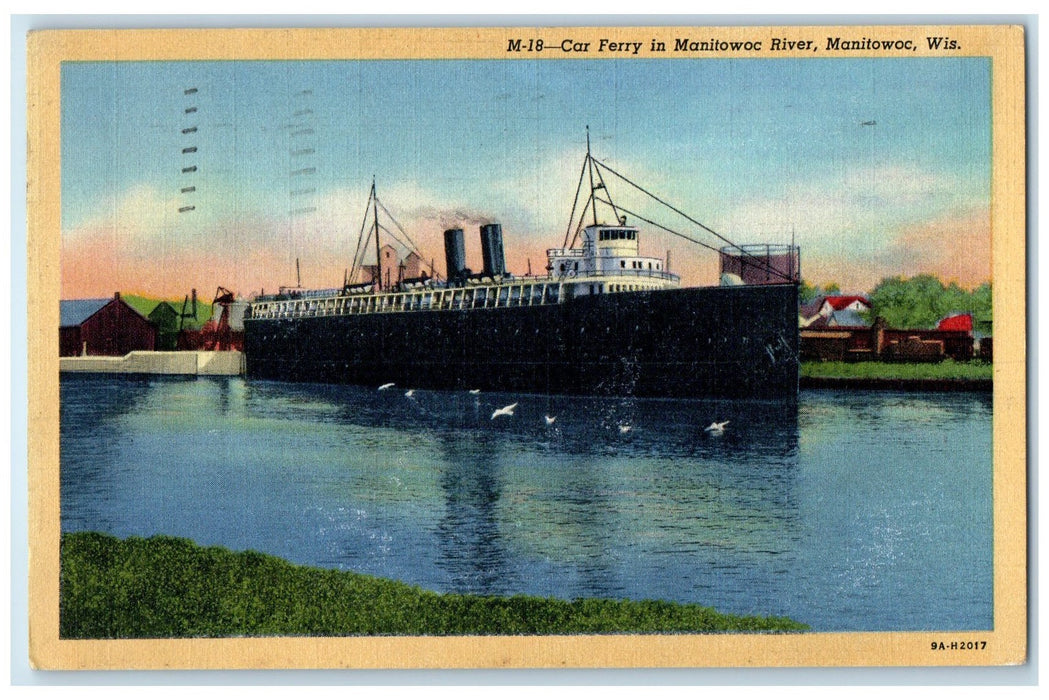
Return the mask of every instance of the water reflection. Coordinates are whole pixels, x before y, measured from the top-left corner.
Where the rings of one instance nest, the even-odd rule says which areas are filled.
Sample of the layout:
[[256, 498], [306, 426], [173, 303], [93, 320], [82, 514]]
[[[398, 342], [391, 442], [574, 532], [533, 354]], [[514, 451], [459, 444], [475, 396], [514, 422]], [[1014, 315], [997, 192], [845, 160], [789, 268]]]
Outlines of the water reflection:
[[483, 435], [467, 433], [459, 435], [445, 434], [438, 441], [443, 460], [439, 481], [445, 500], [443, 513], [436, 526], [438, 545], [437, 563], [448, 575], [454, 589], [462, 592], [497, 594], [518, 590], [520, 585], [508, 563], [508, 557], [498, 521], [498, 504], [505, 488], [498, 452], [499, 444]]
[[60, 386], [60, 503], [78, 502], [82, 506], [73, 512], [62, 511], [63, 525], [66, 529], [95, 529], [108, 531], [113, 527], [115, 519], [104, 503], [111, 490], [114, 468], [119, 473], [128, 470], [133, 465], [123, 464], [119, 456], [123, 445], [129, 438], [125, 417], [147, 408], [155, 393], [158, 380], [143, 376], [132, 376], [117, 382], [108, 377], [89, 374], [64, 374]]
[[[942, 628], [976, 628], [990, 616], [990, 404], [977, 396], [807, 393], [799, 404], [756, 401], [672, 401], [415, 391], [267, 382], [220, 378], [190, 380], [62, 377], [62, 525], [65, 530], [98, 529], [121, 536], [163, 533], [230, 547], [266, 551], [299, 563], [344, 568], [395, 578], [433, 590], [504, 594], [657, 598], [712, 605], [729, 612], [791, 615], [822, 629], [906, 629], [934, 622]], [[518, 403], [513, 417], [490, 417], [497, 407]], [[722, 435], [704, 429], [714, 421], [729, 421]], [[961, 599], [962, 613], [941, 603]], [[958, 448], [969, 458], [956, 465]]]

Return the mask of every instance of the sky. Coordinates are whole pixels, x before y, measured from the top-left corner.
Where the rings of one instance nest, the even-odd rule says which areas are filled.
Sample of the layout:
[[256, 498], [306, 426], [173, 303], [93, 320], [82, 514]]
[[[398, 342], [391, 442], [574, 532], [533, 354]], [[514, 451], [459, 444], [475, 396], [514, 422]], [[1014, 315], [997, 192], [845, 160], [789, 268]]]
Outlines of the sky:
[[[178, 299], [196, 287], [204, 298], [220, 285], [244, 297], [296, 283], [297, 258], [303, 287], [338, 287], [353, 259], [373, 177], [380, 201], [442, 272], [444, 228], [464, 227], [469, 267], [481, 269], [478, 222], [502, 223], [508, 268], [517, 274], [545, 267], [545, 249], [562, 245], [590, 132], [593, 156], [737, 244], [796, 242], [801, 248], [803, 278], [814, 284], [837, 283], [844, 291], [869, 292], [883, 277], [930, 273], [968, 288], [990, 280], [991, 103], [989, 58], [777, 59], [702, 59], [342, 61], [65, 62], [62, 69], [62, 298], [107, 297], [118, 291]], [[717, 261], [712, 252], [642, 224], [641, 253], [665, 258], [686, 284], [716, 284]], [[720, 242], [612, 180], [608, 187], [617, 204], [717, 247]]]

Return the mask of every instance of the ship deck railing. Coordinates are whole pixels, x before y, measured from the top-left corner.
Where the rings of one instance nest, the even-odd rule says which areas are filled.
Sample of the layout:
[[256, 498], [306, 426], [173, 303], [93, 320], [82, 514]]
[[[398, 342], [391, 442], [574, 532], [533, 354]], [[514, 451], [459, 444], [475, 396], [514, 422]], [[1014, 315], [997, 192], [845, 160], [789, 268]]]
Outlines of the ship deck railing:
[[554, 248], [546, 250], [548, 259], [553, 257], [564, 258], [570, 258], [583, 257], [589, 252], [581, 248]]
[[560, 279], [570, 281], [580, 278], [602, 278], [604, 282], [609, 278], [634, 278], [657, 279], [676, 283], [680, 281], [680, 276], [663, 270], [629, 269], [624, 268], [604, 271], [599, 270], [589, 271], [567, 271], [556, 276]]
[[251, 305], [251, 319], [285, 319], [307, 317], [406, 312], [433, 310], [456, 310], [534, 306], [559, 303], [563, 292], [561, 282], [547, 280], [542, 282], [531, 281], [493, 286], [475, 287], [470, 286], [438, 289], [425, 289], [397, 292], [385, 292], [377, 294], [349, 295], [334, 294], [323, 298], [308, 297], [280, 300], [260, 299]]
[[613, 285], [618, 279], [627, 281], [645, 279], [679, 282], [680, 276], [663, 271], [638, 269], [582, 272], [545, 278], [528, 277], [499, 285], [433, 288], [365, 294], [342, 294], [336, 289], [324, 296], [306, 294], [290, 299], [259, 298], [250, 307], [250, 319], [280, 319], [439, 310], [460, 310], [535, 306], [559, 303], [566, 298], [567, 288], [594, 280], [599, 282], [598, 294], [659, 288], [648, 285]]

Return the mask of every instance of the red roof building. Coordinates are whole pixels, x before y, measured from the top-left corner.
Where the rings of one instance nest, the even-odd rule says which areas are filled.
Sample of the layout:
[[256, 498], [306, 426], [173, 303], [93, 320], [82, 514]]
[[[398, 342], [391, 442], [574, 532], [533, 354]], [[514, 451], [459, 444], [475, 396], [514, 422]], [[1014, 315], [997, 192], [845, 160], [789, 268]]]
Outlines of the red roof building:
[[972, 315], [968, 313], [961, 313], [948, 316], [941, 320], [937, 326], [937, 330], [946, 331], [964, 331], [971, 334], [973, 331], [973, 324]]
[[129, 305], [116, 293], [111, 300], [77, 300], [60, 302], [60, 356], [94, 355], [109, 356], [122, 356], [134, 350], [155, 350], [157, 333], [155, 325]]
[[823, 308], [830, 306], [829, 311], [842, 311], [848, 309], [858, 311], [871, 308], [871, 304], [865, 297], [857, 295], [852, 295], [848, 296], [828, 296], [823, 299]]

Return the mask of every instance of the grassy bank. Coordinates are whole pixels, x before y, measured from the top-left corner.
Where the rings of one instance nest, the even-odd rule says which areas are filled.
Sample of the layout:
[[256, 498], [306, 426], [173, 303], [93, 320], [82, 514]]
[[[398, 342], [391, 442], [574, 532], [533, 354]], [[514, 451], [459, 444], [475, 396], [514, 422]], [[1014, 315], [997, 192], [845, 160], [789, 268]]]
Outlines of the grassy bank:
[[939, 363], [896, 363], [874, 362], [801, 362], [801, 378], [879, 379], [900, 380], [943, 380], [988, 381], [992, 379], [993, 369], [992, 364], [981, 362], [959, 362], [949, 359]]
[[577, 600], [572, 602], [526, 596], [496, 597], [434, 593], [401, 583], [359, 574], [292, 565], [282, 560], [252, 551], [236, 553], [217, 547], [200, 547], [187, 540], [165, 537], [119, 539], [99, 533], [75, 533], [62, 536], [60, 633], [63, 638], [144, 638], [285, 635], [310, 636], [389, 635], [512, 635], [622, 633], [784, 632], [805, 630], [806, 626], [785, 618], [745, 617], [721, 614], [707, 607], [652, 601]]

